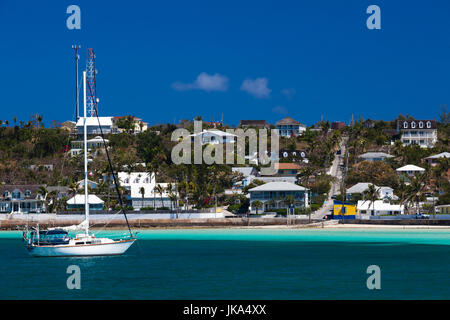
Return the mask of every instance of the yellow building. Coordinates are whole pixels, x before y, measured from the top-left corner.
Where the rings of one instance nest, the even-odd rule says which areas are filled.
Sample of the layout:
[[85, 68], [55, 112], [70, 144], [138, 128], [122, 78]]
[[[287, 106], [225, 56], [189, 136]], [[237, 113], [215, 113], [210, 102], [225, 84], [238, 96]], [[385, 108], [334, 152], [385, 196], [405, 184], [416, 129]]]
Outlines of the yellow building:
[[334, 219], [342, 219], [343, 214], [344, 215], [346, 220], [347, 219], [355, 219], [356, 211], [356, 205], [351, 203], [343, 203], [340, 201], [334, 201], [333, 210], [333, 215]]
[[450, 214], [450, 204], [446, 204], [448, 205], [442, 205], [436, 206], [437, 212], [443, 214]]

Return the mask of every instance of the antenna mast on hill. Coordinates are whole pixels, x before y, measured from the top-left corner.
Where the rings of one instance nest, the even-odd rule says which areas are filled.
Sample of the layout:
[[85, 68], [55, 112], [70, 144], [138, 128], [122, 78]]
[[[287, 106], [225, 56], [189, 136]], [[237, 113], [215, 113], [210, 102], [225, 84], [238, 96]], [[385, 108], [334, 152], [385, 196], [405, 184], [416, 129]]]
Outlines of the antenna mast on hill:
[[92, 48], [87, 48], [87, 60], [86, 65], [87, 81], [89, 90], [89, 94], [87, 97], [87, 110], [90, 116], [91, 117], [95, 116], [95, 105], [97, 97], [96, 90], [96, 82], [95, 75], [96, 71], [95, 66], [95, 56], [94, 52]]
[[72, 45], [73, 50], [74, 48], [75, 53], [76, 71], [76, 103], [75, 107], [76, 111], [76, 122], [78, 122], [79, 116], [79, 83], [78, 66], [78, 62], [80, 57], [78, 53], [78, 50], [82, 47], [79, 45]]

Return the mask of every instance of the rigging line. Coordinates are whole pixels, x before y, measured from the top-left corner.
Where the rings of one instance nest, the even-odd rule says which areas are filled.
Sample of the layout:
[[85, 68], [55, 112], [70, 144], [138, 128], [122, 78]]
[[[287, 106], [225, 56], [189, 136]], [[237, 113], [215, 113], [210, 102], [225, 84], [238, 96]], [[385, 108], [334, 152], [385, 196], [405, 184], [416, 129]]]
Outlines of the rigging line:
[[[121, 209], [124, 215], [130, 235], [133, 236], [129, 223], [123, 204], [122, 197], [119, 190], [116, 177], [114, 171], [110, 158], [103, 132], [99, 118], [98, 113], [97, 103], [97, 99], [98, 98], [94, 97], [94, 102], [93, 104], [95, 112], [96, 117], [98, 121], [99, 126], [101, 135], [108, 161], [111, 172], [114, 182], [116, 191], [118, 195], [119, 200]], [[89, 89], [91, 96], [93, 93], [93, 89], [89, 82], [88, 87], [89, 85]], [[95, 60], [93, 67], [95, 71], [95, 62]], [[94, 73], [94, 84], [95, 82], [95, 72]]]

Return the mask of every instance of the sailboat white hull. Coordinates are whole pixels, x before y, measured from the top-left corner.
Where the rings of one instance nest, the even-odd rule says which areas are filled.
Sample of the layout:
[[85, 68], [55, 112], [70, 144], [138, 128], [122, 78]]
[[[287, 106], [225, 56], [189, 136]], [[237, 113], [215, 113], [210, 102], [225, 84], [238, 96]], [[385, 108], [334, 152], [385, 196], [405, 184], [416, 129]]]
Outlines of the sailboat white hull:
[[89, 244], [73, 245], [65, 245], [43, 246], [35, 245], [26, 247], [31, 255], [37, 257], [60, 257], [83, 256], [99, 256], [120, 255], [126, 252], [127, 249], [134, 243], [136, 239], [132, 239], [128, 240], [124, 240], [116, 241], [105, 243]]

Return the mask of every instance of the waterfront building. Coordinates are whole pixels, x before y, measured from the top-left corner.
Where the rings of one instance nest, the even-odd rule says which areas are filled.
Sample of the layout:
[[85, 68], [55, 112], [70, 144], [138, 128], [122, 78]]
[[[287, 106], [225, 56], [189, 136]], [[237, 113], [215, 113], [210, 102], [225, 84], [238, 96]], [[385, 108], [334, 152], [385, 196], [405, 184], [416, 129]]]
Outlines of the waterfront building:
[[45, 187], [45, 185], [0, 185], [0, 213], [41, 213], [46, 212], [46, 207], [45, 202], [46, 194], [41, 194], [41, 187]]
[[276, 128], [278, 131], [278, 135], [283, 137], [287, 137], [288, 138], [292, 136], [296, 136], [301, 135], [305, 130], [306, 132], [306, 126], [290, 117], [286, 117], [276, 123]]
[[393, 156], [383, 152], [368, 152], [358, 156], [359, 161], [383, 161], [390, 158], [393, 158]]
[[[68, 200], [67, 201], [67, 208], [70, 210], [77, 210], [84, 211], [85, 209], [85, 200], [86, 198], [84, 194], [76, 194], [76, 195]], [[104, 205], [104, 201], [97, 196], [89, 193], [88, 198], [89, 210], [95, 211], [102, 210], [103, 210]]]
[[424, 148], [432, 148], [437, 141], [437, 124], [435, 120], [397, 120], [397, 129], [401, 136], [401, 141], [404, 146], [409, 145], [418, 145]]
[[424, 160], [429, 164], [432, 166], [436, 166], [439, 162], [439, 159], [444, 158], [450, 158], [450, 152], [443, 152], [441, 153], [427, 157]]
[[446, 214], [450, 214], [450, 204], [445, 204], [447, 205], [440, 205], [436, 206], [436, 211], [437, 213]]
[[356, 205], [352, 203], [345, 202], [334, 200], [333, 205], [333, 218], [336, 219], [342, 219], [343, 215], [344, 216], [344, 220], [347, 219], [355, 219], [356, 211]]
[[404, 205], [394, 205], [382, 200], [377, 200], [372, 202], [365, 200], [360, 200], [357, 204], [357, 214], [361, 217], [376, 216], [385, 215], [404, 214]]
[[168, 190], [169, 183], [156, 183], [156, 178], [154, 173], [142, 172], [118, 172], [118, 178], [121, 184], [128, 192], [127, 201], [135, 210], [139, 210], [145, 207], [152, 207], [160, 208], [162, 207], [171, 208], [173, 204], [170, 198], [170, 194], [176, 194], [175, 185], [172, 190]]
[[414, 165], [409, 164], [411, 165], [406, 165], [397, 169], [396, 170], [398, 174], [402, 175], [413, 176], [417, 174], [421, 174], [425, 172], [425, 169]]
[[294, 207], [297, 208], [309, 207], [309, 189], [289, 182], [271, 182], [249, 189], [250, 197], [250, 206], [249, 210], [256, 213], [256, 209], [253, 205], [254, 201], [260, 201], [263, 207], [258, 209], [258, 212], [264, 212], [269, 211], [272, 209], [286, 209], [290, 206], [286, 201], [287, 195], [293, 196], [294, 200]]

